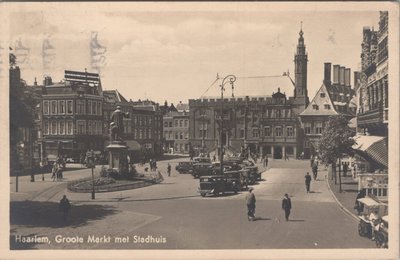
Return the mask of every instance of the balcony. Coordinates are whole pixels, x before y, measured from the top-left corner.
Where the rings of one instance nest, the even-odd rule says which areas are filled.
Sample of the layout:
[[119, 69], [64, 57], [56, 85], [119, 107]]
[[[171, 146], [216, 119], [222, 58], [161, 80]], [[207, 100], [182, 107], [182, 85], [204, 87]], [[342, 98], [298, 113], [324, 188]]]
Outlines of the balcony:
[[382, 101], [373, 105], [370, 105], [370, 110], [357, 114], [357, 118], [358, 126], [363, 128], [373, 124], [382, 124], [384, 120], [383, 105]]

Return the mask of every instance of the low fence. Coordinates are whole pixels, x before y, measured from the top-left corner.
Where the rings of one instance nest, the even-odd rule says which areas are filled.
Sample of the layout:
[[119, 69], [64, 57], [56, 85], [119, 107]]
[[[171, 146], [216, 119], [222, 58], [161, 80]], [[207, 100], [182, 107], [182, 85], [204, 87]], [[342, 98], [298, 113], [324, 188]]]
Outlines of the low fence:
[[[155, 184], [156, 184], [156, 182], [152, 180], [141, 178], [134, 178], [136, 179], [131, 182], [133, 183], [119, 183], [121, 184], [116, 183], [98, 186], [94, 186], [94, 190], [98, 193], [103, 192], [109, 192], [126, 190], [139, 188], [149, 186]], [[79, 187], [78, 184], [88, 182], [92, 182], [92, 178], [91, 177], [87, 177], [77, 180], [68, 182], [67, 186], [68, 190], [72, 192], [83, 193], [89, 193], [93, 191], [93, 187]]]

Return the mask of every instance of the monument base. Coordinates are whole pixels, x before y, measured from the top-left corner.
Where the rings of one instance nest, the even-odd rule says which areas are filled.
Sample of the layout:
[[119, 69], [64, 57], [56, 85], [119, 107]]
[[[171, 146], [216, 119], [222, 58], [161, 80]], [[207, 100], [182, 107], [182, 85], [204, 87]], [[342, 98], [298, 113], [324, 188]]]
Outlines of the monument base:
[[124, 141], [112, 141], [111, 144], [106, 147], [106, 148], [109, 152], [109, 169], [112, 169], [120, 174], [128, 173], [129, 169], [127, 156], [128, 154], [128, 147]]

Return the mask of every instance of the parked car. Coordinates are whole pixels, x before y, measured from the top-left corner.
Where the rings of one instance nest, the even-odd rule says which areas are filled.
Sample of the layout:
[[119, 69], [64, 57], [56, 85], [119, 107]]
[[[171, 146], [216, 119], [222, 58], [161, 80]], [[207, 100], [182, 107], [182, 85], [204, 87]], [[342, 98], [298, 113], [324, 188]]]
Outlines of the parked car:
[[211, 194], [215, 196], [219, 196], [221, 192], [223, 194], [226, 192], [233, 192], [236, 194], [241, 188], [240, 184], [237, 180], [236, 178], [230, 178], [225, 175], [214, 175], [210, 176], [204, 176], [200, 177], [200, 183], [199, 192], [203, 198], [207, 195]]
[[210, 163], [195, 163], [194, 165], [193, 163], [193, 168], [191, 171], [192, 174], [194, 178], [198, 178], [202, 176], [211, 175], [215, 174], [214, 168], [212, 164]]
[[194, 162], [199, 163], [211, 163], [211, 159], [207, 157], [196, 157], [192, 160], [194, 160]]
[[185, 173], [189, 173], [193, 168], [193, 162], [187, 161], [183, 162], [179, 162], [178, 165], [176, 165], [175, 169], [181, 174]]
[[371, 213], [377, 211], [378, 213], [378, 219], [381, 219], [381, 217], [387, 215], [387, 204], [377, 201], [369, 197], [364, 197], [366, 198], [361, 198], [356, 200], [364, 206], [360, 207], [364, 209], [363, 210], [359, 216], [360, 221], [358, 225], [358, 232], [360, 236], [362, 236], [370, 238], [372, 237], [372, 229], [375, 225], [379, 224], [370, 219], [369, 217]]

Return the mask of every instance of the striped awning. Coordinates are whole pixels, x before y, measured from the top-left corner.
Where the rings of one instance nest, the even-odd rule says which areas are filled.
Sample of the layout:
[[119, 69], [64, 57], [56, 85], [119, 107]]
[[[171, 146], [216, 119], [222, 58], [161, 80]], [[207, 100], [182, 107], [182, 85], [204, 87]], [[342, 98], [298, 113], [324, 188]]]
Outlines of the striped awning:
[[365, 153], [371, 158], [380, 164], [386, 167], [388, 167], [388, 150], [387, 139], [386, 137], [374, 136], [370, 136], [358, 135], [354, 137], [355, 142], [357, 143], [353, 145], [353, 149], [364, 152]]
[[128, 150], [139, 150], [141, 149], [141, 145], [138, 142], [134, 140], [128, 140], [127, 142], [126, 140], [127, 147], [128, 145]]

